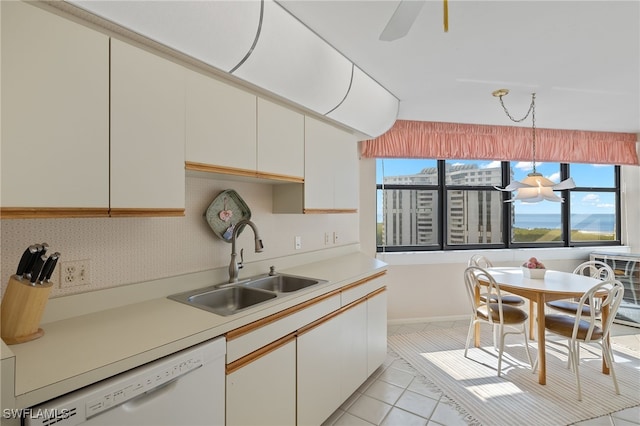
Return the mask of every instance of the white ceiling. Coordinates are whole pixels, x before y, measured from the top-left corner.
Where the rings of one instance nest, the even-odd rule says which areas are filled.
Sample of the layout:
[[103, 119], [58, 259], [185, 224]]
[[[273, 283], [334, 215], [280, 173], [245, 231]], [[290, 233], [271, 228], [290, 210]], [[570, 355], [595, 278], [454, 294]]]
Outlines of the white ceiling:
[[[491, 94], [494, 89], [507, 88], [512, 92], [503, 99], [512, 116], [519, 119], [528, 109], [531, 93], [536, 92], [536, 119], [537, 127], [640, 133], [640, 0], [612, 1], [573, 0], [569, 1], [520, 0], [500, 1], [449, 1], [449, 32], [443, 32], [443, 1], [427, 0], [407, 36], [391, 42], [379, 41], [379, 36], [399, 1], [377, 0], [278, 0], [281, 5], [400, 99], [399, 119], [501, 125], [515, 125], [506, 117], [497, 100]], [[522, 125], [531, 126], [528, 118]]]

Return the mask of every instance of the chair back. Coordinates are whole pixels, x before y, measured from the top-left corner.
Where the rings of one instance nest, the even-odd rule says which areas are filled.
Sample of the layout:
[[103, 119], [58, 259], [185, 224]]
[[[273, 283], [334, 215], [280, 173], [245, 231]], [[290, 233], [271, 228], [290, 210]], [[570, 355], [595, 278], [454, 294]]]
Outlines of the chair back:
[[[575, 340], [578, 335], [579, 327], [581, 322], [588, 322], [588, 329], [584, 338], [578, 339], [587, 342], [594, 340], [607, 339], [609, 331], [624, 296], [624, 286], [620, 281], [613, 279], [598, 283], [594, 286], [583, 295], [578, 302], [578, 307], [576, 315], [572, 338]], [[601, 309], [608, 306], [609, 310], [607, 321], [600, 325], [602, 332], [602, 337], [593, 338], [593, 333], [596, 328], [599, 316], [595, 309], [583, 310], [585, 305], [595, 306], [599, 305]]]
[[[499, 287], [495, 280], [489, 272], [482, 268], [475, 266], [471, 266], [466, 268], [464, 275], [465, 286], [473, 318], [477, 318], [478, 309], [483, 307], [487, 304], [476, 297], [476, 289], [478, 289], [478, 293], [485, 295], [487, 300], [491, 300], [494, 295], [493, 303], [489, 303], [490, 307], [486, 312], [495, 311], [496, 305], [498, 310], [500, 323], [504, 322], [504, 318], [502, 304], [502, 299]], [[493, 324], [493, 317], [489, 313], [488, 318], [488, 322]]]
[[611, 280], [615, 279], [614, 272], [612, 268], [607, 264], [601, 261], [586, 261], [578, 266], [572, 273], [582, 275], [588, 276], [599, 279], [605, 281]]
[[494, 266], [490, 260], [486, 257], [484, 255], [476, 254], [470, 258], [468, 262], [468, 266], [476, 266], [482, 268], [489, 268]]

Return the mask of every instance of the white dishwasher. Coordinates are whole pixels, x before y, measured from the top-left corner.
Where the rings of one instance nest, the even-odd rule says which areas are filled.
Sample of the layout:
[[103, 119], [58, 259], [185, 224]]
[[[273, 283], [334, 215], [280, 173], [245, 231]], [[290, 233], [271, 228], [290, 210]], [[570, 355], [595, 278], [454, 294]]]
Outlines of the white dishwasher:
[[45, 426], [106, 425], [110, 426], [131, 425], [225, 425], [225, 364], [226, 342], [224, 338], [217, 338], [128, 371], [26, 410], [23, 420], [26, 426]]

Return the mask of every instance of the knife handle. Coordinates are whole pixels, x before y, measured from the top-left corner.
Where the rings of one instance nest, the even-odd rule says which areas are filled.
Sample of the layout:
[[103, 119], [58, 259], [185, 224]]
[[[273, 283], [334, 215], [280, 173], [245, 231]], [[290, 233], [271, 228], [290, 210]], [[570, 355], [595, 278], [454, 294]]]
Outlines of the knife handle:
[[36, 261], [40, 254], [43, 249], [43, 246], [39, 244], [35, 244], [34, 246], [36, 249], [36, 253], [34, 253], [30, 259], [28, 264], [25, 270], [24, 269], [23, 277], [27, 279], [30, 279], [33, 274], [32, 273], [33, 268]]
[[49, 247], [48, 243], [44, 242], [41, 244], [40, 245], [42, 246], [41, 255], [45, 255]]
[[22, 280], [22, 277], [25, 273], [28, 266], [31, 262], [33, 256], [34, 258], [37, 252], [37, 248], [36, 245], [30, 245], [25, 251], [20, 259], [16, 273], [17, 278]]
[[36, 260], [32, 268], [30, 276], [30, 281], [33, 286], [37, 280], [40, 273], [47, 259], [46, 255], [39, 255], [36, 259]]
[[45, 282], [49, 282], [57, 263], [60, 254], [59, 252], [55, 252], [48, 258], [40, 274], [39, 280], [38, 280], [41, 284]]
[[41, 285], [45, 280], [45, 278], [53, 262], [53, 256], [50, 256], [46, 258], [46, 260], [37, 280]]

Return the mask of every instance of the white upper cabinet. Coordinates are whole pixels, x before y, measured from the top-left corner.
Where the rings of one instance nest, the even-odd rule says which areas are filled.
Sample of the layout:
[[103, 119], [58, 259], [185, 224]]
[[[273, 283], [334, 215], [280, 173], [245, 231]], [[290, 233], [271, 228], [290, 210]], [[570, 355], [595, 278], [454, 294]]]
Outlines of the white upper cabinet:
[[353, 79], [348, 95], [338, 108], [325, 115], [330, 118], [347, 125], [373, 138], [381, 135], [392, 127], [397, 118], [399, 105], [398, 99], [361, 70], [354, 66]]
[[186, 154], [187, 168], [191, 169], [194, 163], [225, 168], [255, 171], [256, 167], [256, 96], [197, 72], [186, 69]]
[[2, 142], [1, 185], [3, 218], [10, 217], [4, 209], [39, 208], [34, 214], [41, 215], [49, 209], [60, 211], [65, 210], [63, 216], [96, 215], [107, 216], [109, 205], [109, 108], [109, 66], [108, 57], [109, 41], [107, 36], [23, 2], [2, 0], [1, 38], [2, 42]]
[[258, 172], [274, 179], [291, 177], [298, 178], [302, 181], [304, 177], [304, 115], [258, 97], [257, 150], [257, 156]]
[[356, 213], [359, 205], [358, 186], [359, 188], [358, 170], [357, 141], [354, 135], [327, 123], [305, 115], [304, 184], [276, 185], [273, 189], [273, 213]]
[[351, 77], [351, 63], [343, 56], [272, 0], [264, 0], [264, 14], [260, 34], [255, 47], [248, 58], [233, 74], [249, 82], [307, 108], [322, 114], [326, 114], [341, 102], [348, 90]]
[[338, 128], [310, 117], [306, 117], [305, 126], [305, 174], [304, 197], [304, 212], [336, 211], [355, 212], [358, 207], [359, 198], [358, 193], [358, 174], [357, 143], [355, 137], [349, 133]]
[[228, 73], [238, 65], [251, 49], [258, 32], [261, 9], [260, 1], [139, 1], [108, 1], [66, 0], [68, 2], [164, 45], [186, 54]]
[[126, 210], [139, 209], [157, 210], [159, 215], [183, 214], [185, 203], [184, 139], [185, 135], [185, 69], [174, 63], [116, 39], [111, 39], [111, 215], [128, 214]]
[[65, 0], [67, 2], [134, 32], [243, 80], [298, 105], [330, 118], [371, 138], [379, 136], [391, 127], [397, 118], [399, 101], [383, 87], [273, 0], [167, 1], [147, 1]]

